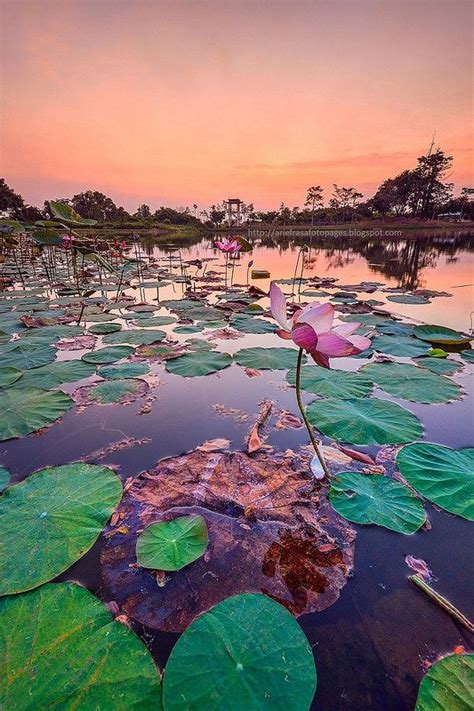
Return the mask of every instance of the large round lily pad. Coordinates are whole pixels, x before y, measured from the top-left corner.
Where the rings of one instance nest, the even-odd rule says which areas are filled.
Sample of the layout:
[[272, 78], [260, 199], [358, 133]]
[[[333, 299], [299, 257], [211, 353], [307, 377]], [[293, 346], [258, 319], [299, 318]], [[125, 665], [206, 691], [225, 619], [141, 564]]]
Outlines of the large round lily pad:
[[0, 440], [4, 440], [24, 436], [52, 423], [64, 414], [72, 404], [72, 400], [65, 393], [58, 391], [51, 392], [40, 388], [28, 387], [30, 388], [10, 388], [0, 393]]
[[429, 403], [445, 403], [462, 397], [462, 392], [459, 385], [445, 377], [436, 374], [425, 368], [420, 368], [414, 365], [405, 363], [370, 363], [362, 368], [360, 372], [364, 373], [388, 393], [396, 397], [416, 402]]
[[0, 637], [4, 642], [0, 647], [0, 664], [3, 674], [0, 696], [1, 708], [32, 709], [105, 709], [112, 711], [127, 709], [159, 710], [161, 706], [159, 677], [149, 652], [132, 631], [122, 624], [115, 622], [106, 606], [87, 590], [74, 583], [46, 584], [37, 590], [0, 600]]
[[112, 470], [106, 467], [77, 462], [71, 464], [43, 469], [36, 472], [20, 483], [8, 488], [0, 500], [0, 525], [2, 532], [0, 540], [0, 567], [2, 571], [0, 582], [0, 595], [16, 593], [31, 589], [49, 581], [67, 569], [90, 549], [121, 499], [122, 487], [120, 480]]
[[104, 323], [98, 323], [93, 325], [89, 327], [88, 331], [93, 334], [98, 335], [102, 335], [111, 334], [119, 331], [122, 329], [122, 325], [118, 323], [112, 322], [108, 322]]
[[414, 337], [406, 336], [396, 336], [383, 335], [372, 338], [372, 349], [383, 353], [399, 357], [412, 358], [428, 354], [429, 349], [429, 345]]
[[415, 711], [469, 711], [473, 708], [474, 692], [474, 654], [456, 654], [444, 657], [433, 664], [421, 681], [416, 702]]
[[31, 370], [25, 372], [22, 378], [15, 384], [15, 388], [34, 387], [38, 387], [48, 389], [54, 388], [61, 384], [73, 382], [92, 376], [95, 372], [95, 366], [80, 360], [73, 360], [69, 361], [56, 361], [47, 365]]
[[430, 300], [424, 296], [412, 294], [396, 294], [387, 297], [387, 300], [396, 303], [416, 305], [429, 304]]
[[395, 444], [411, 442], [419, 438], [423, 431], [422, 424], [415, 415], [395, 403], [375, 398], [357, 398], [345, 400], [331, 398], [318, 400], [310, 404], [307, 409], [307, 415], [313, 426], [325, 434], [337, 440], [354, 444], [366, 445], [375, 444]]
[[416, 364], [421, 367], [425, 368], [436, 374], [450, 376], [459, 372], [463, 367], [463, 363], [452, 359], [447, 359], [435, 357], [424, 357], [417, 359]]
[[[130, 617], [154, 629], [181, 631], [199, 614], [227, 597], [243, 592], [263, 592], [280, 601], [295, 615], [324, 609], [335, 602], [352, 569], [353, 560], [354, 530], [331, 509], [324, 493], [312, 486], [307, 462], [277, 454], [257, 453], [251, 456], [241, 452], [208, 452], [196, 450], [188, 454], [163, 460], [155, 467], [139, 476], [125, 494], [118, 510], [119, 522], [107, 527], [101, 554], [102, 576], [107, 592]], [[136, 568], [136, 538], [147, 526], [191, 514], [200, 515], [205, 519], [209, 538], [209, 552], [195, 560], [192, 564], [168, 575], [164, 587], [157, 585], [155, 573], [147, 568]]]
[[146, 364], [138, 362], [127, 362], [122, 364], [105, 366], [100, 367], [97, 372], [100, 377], [107, 379], [121, 379], [134, 378], [143, 375], [148, 374], [150, 370], [149, 366]]
[[470, 349], [472, 350], [465, 350], [461, 351], [460, 355], [466, 362], [470, 363], [474, 363], [474, 349]]
[[449, 328], [441, 326], [429, 325], [419, 325], [414, 327], [414, 333], [417, 338], [432, 343], [447, 345], [458, 345], [469, 344], [472, 337]]
[[223, 601], [194, 621], [177, 642], [167, 663], [163, 684], [163, 701], [165, 711], [197, 710], [220, 711], [225, 708], [229, 711], [261, 711], [265, 709], [273, 711], [308, 711], [316, 689], [316, 672], [312, 652], [304, 633], [290, 613], [278, 603], [263, 595], [241, 594]]
[[425, 443], [415, 443], [405, 447], [398, 453], [397, 464], [403, 476], [419, 493], [445, 510], [474, 521], [474, 448], [469, 448], [457, 450], [437, 444]]
[[240, 314], [233, 317], [230, 322], [230, 326], [242, 332], [249, 333], [258, 334], [273, 333], [277, 330], [278, 326], [274, 323], [268, 320], [254, 317], [242, 314]]
[[[302, 367], [301, 374], [301, 386], [303, 390], [316, 394], [322, 397], [345, 398], [355, 398], [364, 397], [372, 391], [373, 387], [373, 383], [367, 375], [356, 372], [351, 372], [333, 369], [328, 369], [313, 365]], [[296, 385], [296, 370], [291, 370], [287, 375], [288, 382], [292, 385]]]
[[268, 348], [256, 347], [254, 348], [245, 348], [240, 350], [234, 354], [234, 359], [240, 366], [261, 369], [269, 369], [271, 370], [295, 368], [298, 352], [296, 349], [288, 348]]
[[208, 544], [208, 532], [204, 517], [196, 515], [178, 517], [169, 521], [158, 522], [147, 527], [138, 537], [136, 550], [138, 563], [143, 567], [169, 571], [179, 570], [188, 565], [204, 554]]
[[218, 371], [230, 366], [232, 362], [232, 358], [228, 353], [197, 351], [166, 361], [166, 369], [171, 373], [185, 377], [191, 377], [204, 376]]
[[339, 514], [350, 521], [361, 524], [375, 524], [405, 534], [413, 533], [421, 527], [426, 519], [426, 515], [420, 500], [413, 495], [407, 487], [385, 476], [374, 476], [366, 475], [355, 472], [342, 472], [332, 479], [329, 494], [330, 503]]
[[124, 345], [122, 346], [115, 346], [107, 347], [87, 353], [82, 356], [82, 360], [89, 363], [100, 364], [109, 364], [117, 361], [126, 358], [134, 352], [134, 347]]

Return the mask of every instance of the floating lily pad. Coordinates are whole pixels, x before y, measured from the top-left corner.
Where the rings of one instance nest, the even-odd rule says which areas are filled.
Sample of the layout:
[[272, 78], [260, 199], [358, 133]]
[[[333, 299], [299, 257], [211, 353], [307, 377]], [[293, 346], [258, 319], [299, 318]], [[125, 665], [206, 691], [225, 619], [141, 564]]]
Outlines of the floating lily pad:
[[0, 542], [0, 565], [2, 572], [0, 583], [0, 595], [11, 594], [29, 590], [49, 581], [67, 569], [90, 549], [120, 500], [122, 493], [121, 481], [112, 470], [106, 467], [78, 462], [61, 466], [42, 469], [20, 483], [8, 488], [0, 500], [0, 519], [2, 531]]
[[199, 325], [194, 325], [188, 324], [190, 325], [186, 325], [178, 326], [173, 329], [173, 333], [180, 334], [188, 334], [199, 333], [204, 329]]
[[416, 443], [405, 447], [397, 454], [397, 465], [405, 479], [422, 495], [441, 508], [470, 520], [474, 520], [474, 448], [469, 448], [457, 450], [437, 444], [423, 443]]
[[86, 322], [101, 323], [108, 322], [112, 321], [117, 318], [117, 315], [111, 313], [105, 312], [101, 312], [99, 313], [89, 313], [91, 314], [84, 313], [83, 318]]
[[392, 302], [412, 305], [416, 305], [429, 304], [430, 300], [423, 296], [412, 294], [396, 294], [387, 297], [387, 300]]
[[[373, 386], [373, 382], [366, 375], [354, 372], [323, 368], [318, 366], [309, 365], [303, 367], [301, 371], [301, 386], [303, 390], [316, 394], [322, 397], [344, 398], [357, 398], [364, 397], [372, 392]], [[288, 382], [292, 385], [296, 385], [296, 370], [290, 370], [287, 376]]]
[[73, 396], [76, 403], [81, 405], [93, 403], [106, 404], [129, 404], [145, 394], [148, 389], [148, 385], [145, 381], [132, 378], [121, 380], [108, 380], [90, 386], [86, 386], [75, 391]]
[[0, 493], [7, 486], [10, 480], [10, 472], [4, 467], [0, 465]]
[[95, 373], [95, 366], [80, 360], [72, 360], [70, 361], [56, 361], [47, 365], [25, 372], [20, 380], [15, 384], [15, 388], [34, 387], [40, 387], [46, 389], [54, 388], [61, 384], [73, 382], [89, 377]]
[[8, 642], [0, 650], [0, 664], [4, 672], [0, 701], [3, 708], [72, 709], [104, 709], [115, 711], [138, 708], [148, 710], [161, 708], [159, 678], [150, 653], [130, 629], [114, 620], [106, 606], [87, 590], [74, 583], [46, 584], [37, 590], [0, 600], [0, 636]]
[[383, 335], [372, 338], [372, 349], [384, 353], [400, 357], [409, 357], [411, 358], [426, 355], [429, 349], [428, 345], [413, 337], [405, 336], [391, 336]]
[[400, 533], [409, 534], [413, 533], [421, 527], [426, 519], [426, 515], [420, 500], [413, 495], [407, 487], [385, 476], [370, 476], [354, 472], [342, 472], [332, 479], [329, 494], [330, 503], [339, 514], [351, 522], [362, 524], [375, 524]]
[[166, 332], [159, 330], [137, 329], [127, 330], [105, 336], [103, 340], [104, 344], [115, 344], [128, 343], [136, 345], [148, 344], [161, 341], [166, 337]]
[[72, 406], [72, 401], [67, 395], [60, 391], [52, 391], [31, 387], [30, 388], [8, 389], [0, 394], [0, 441], [24, 436], [52, 423], [64, 414]]
[[414, 328], [414, 333], [417, 338], [427, 342], [448, 345], [454, 345], [469, 344], [471, 340], [470, 336], [461, 333], [452, 329], [441, 326], [429, 325], [419, 325]]
[[216, 352], [197, 351], [166, 361], [166, 369], [171, 373], [185, 377], [195, 377], [207, 375], [221, 370], [231, 365], [233, 359], [229, 354]]
[[434, 663], [430, 668], [421, 681], [416, 702], [415, 711], [469, 711], [473, 708], [474, 686], [474, 654], [456, 654], [444, 657]]
[[203, 339], [195, 338], [191, 338], [186, 340], [185, 345], [189, 350], [196, 351], [208, 351], [213, 350], [216, 346], [216, 344]]
[[120, 331], [122, 328], [122, 324], [111, 322], [106, 323], [98, 323], [93, 325], [89, 327], [88, 331], [93, 334], [98, 335], [112, 334], [112, 333]]
[[394, 335], [413, 336], [413, 325], [400, 322], [392, 320], [388, 320], [381, 323], [376, 326], [377, 331], [385, 335]]
[[202, 709], [209, 711], [242, 711], [282, 710], [307, 711], [310, 707], [316, 688], [316, 672], [312, 652], [305, 635], [292, 615], [280, 604], [263, 595], [255, 594], [241, 594], [224, 600], [196, 619], [178, 640], [167, 663], [163, 684], [163, 702], [166, 711], [180, 711], [184, 708], [195, 711]]
[[155, 523], [148, 527], [138, 536], [136, 549], [138, 562], [142, 567], [168, 571], [176, 571], [188, 565], [203, 555], [208, 545], [208, 533], [205, 519], [199, 515], [191, 515], [176, 518], [172, 520]]
[[452, 359], [442, 359], [434, 357], [424, 357], [417, 359], [416, 364], [421, 367], [429, 370], [434, 373], [441, 375], [451, 376], [452, 375], [459, 372], [463, 367], [463, 363]]
[[255, 317], [240, 314], [231, 318], [230, 326], [242, 332], [257, 334], [274, 333], [278, 328], [276, 324], [270, 321]]
[[140, 317], [139, 322], [140, 326], [148, 328], [149, 327], [153, 327], [169, 325], [175, 323], [177, 319], [170, 316], [166, 316], [162, 315], [164, 316]]
[[254, 368], [262, 370], [267, 369], [273, 370], [295, 368], [298, 353], [297, 349], [290, 348], [270, 348], [257, 347], [253, 348], [245, 348], [240, 350], [234, 354], [234, 359], [240, 366]]
[[362, 367], [361, 372], [364, 373], [388, 393], [396, 397], [416, 402], [429, 403], [442, 403], [462, 398], [462, 391], [458, 384], [425, 368], [420, 368], [412, 364], [400, 363], [371, 363]]
[[83, 355], [82, 360], [89, 363], [102, 364], [109, 364], [128, 357], [134, 352], [134, 347], [124, 345], [122, 346], [106, 347]]
[[469, 363], [474, 363], [474, 349], [470, 349], [472, 350], [462, 350], [460, 354], [463, 359]]
[[0, 368], [0, 387], [6, 387], [16, 382], [22, 377], [23, 373], [19, 368], [5, 366]]
[[20, 340], [13, 342], [17, 345], [4, 344], [0, 353], [0, 367], [13, 367], [22, 370], [26, 370], [38, 367], [54, 361], [56, 356], [54, 349], [42, 342], [32, 342]]
[[375, 398], [361, 398], [342, 400], [332, 398], [318, 400], [310, 404], [307, 409], [307, 415], [313, 426], [325, 434], [339, 441], [362, 445], [377, 444], [395, 444], [411, 442], [419, 438], [423, 431], [422, 425], [416, 416], [404, 408], [392, 402]]
[[98, 375], [103, 378], [108, 379], [122, 379], [133, 378], [144, 375], [149, 373], [150, 369], [147, 364], [136, 362], [130, 363], [128, 362], [123, 364], [104, 366], [98, 369]]

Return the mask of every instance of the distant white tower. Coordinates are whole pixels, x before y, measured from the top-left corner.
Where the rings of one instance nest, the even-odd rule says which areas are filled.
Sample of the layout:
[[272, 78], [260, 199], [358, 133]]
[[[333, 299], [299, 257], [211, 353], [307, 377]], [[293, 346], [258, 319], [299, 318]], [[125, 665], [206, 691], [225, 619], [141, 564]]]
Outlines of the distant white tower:
[[236, 198], [230, 198], [224, 203], [226, 208], [228, 225], [230, 227], [236, 226], [240, 226], [242, 217], [241, 206], [243, 203], [240, 199]]

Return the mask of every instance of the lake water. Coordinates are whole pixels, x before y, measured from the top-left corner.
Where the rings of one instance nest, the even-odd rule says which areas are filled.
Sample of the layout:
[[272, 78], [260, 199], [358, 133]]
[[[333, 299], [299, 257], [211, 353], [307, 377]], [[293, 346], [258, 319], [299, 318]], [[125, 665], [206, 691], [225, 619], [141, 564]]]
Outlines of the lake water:
[[[469, 544], [469, 522], [426, 505], [432, 529], [408, 537], [375, 527], [357, 527], [354, 571], [336, 603], [322, 612], [302, 615], [299, 620], [314, 651], [318, 674], [318, 687], [314, 707], [324, 711], [353, 709], [396, 711], [413, 708], [424, 662], [459, 645], [469, 646], [468, 633], [407, 582], [408, 569], [403, 560], [407, 554], [426, 560], [435, 575], [434, 586], [471, 618], [474, 613], [471, 573], [474, 568], [473, 546]], [[43, 434], [0, 443], [0, 461], [13, 472], [15, 482], [41, 467], [71, 462], [126, 437], [149, 440], [146, 444], [108, 454], [101, 462], [116, 465], [123, 480], [150, 468], [163, 458], [187, 453], [208, 439], [228, 438], [232, 449], [240, 449], [265, 397], [281, 408], [298, 414], [293, 389], [285, 388], [285, 371], [262, 371], [261, 377], [249, 378], [237, 364], [213, 375], [189, 379], [167, 373], [162, 365], [151, 364], [160, 381], [149, 415], [139, 415], [140, 402], [125, 406], [90, 406], [78, 414], [75, 407]], [[303, 278], [336, 278], [335, 290], [343, 290], [364, 280], [383, 283], [375, 292], [358, 294], [360, 300], [377, 299], [386, 310], [412, 320], [468, 331], [472, 326], [474, 283], [474, 237], [453, 232], [416, 239], [388, 240], [338, 240], [315, 243], [305, 257]], [[474, 445], [474, 405], [472, 381], [474, 366], [468, 365], [454, 379], [467, 391], [463, 399], [443, 405], [426, 405], [397, 400], [377, 390], [375, 396], [391, 399], [418, 415], [425, 427], [424, 440], [461, 448]], [[272, 241], [269, 237], [254, 245], [252, 255], [242, 254], [235, 263], [233, 283], [246, 285], [250, 258], [254, 269], [268, 269], [272, 279], [293, 279], [300, 245], [289, 240]], [[222, 271], [224, 260], [208, 238], [167, 248], [147, 241], [141, 250], [178, 273], [179, 258], [184, 261], [213, 258], [206, 269]], [[101, 541], [60, 580], [79, 580], [100, 596], [108, 597], [100, 578], [99, 561]], [[430, 304], [412, 305], [387, 301], [386, 287], [445, 291], [451, 295], [432, 297]], [[178, 635], [153, 631], [136, 624], [135, 628], [149, 646], [161, 668]], [[218, 341], [219, 350], [232, 353], [246, 346], [286, 346], [274, 334], [256, 335], [245, 334], [238, 340]], [[266, 442], [277, 450], [296, 449], [308, 441], [304, 429], [272, 430]], [[176, 282], [160, 290], [160, 300], [182, 297], [184, 286]], [[155, 289], [127, 289], [128, 293], [154, 304]], [[358, 367], [366, 361], [341, 359], [333, 364], [346, 370]], [[298, 301], [305, 286], [284, 284], [285, 291]], [[250, 417], [243, 420], [221, 414], [236, 409]], [[267, 292], [269, 279], [249, 280]], [[172, 336], [182, 341], [199, 334]], [[159, 328], [171, 334], [175, 324]]]

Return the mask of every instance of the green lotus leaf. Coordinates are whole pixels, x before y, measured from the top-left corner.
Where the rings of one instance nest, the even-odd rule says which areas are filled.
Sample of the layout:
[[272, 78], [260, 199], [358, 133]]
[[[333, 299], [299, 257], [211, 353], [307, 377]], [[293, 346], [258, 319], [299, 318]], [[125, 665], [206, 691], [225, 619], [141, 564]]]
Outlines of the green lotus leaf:
[[25, 480], [8, 488], [0, 499], [0, 523], [2, 531], [0, 542], [0, 567], [2, 571], [0, 582], [0, 595], [11, 594], [29, 590], [51, 580], [71, 566], [90, 549], [121, 499], [122, 487], [120, 480], [112, 470], [106, 467], [77, 462], [71, 464], [43, 469], [32, 474]]
[[123, 345], [125, 346], [115, 346], [107, 347], [87, 353], [82, 356], [82, 360], [89, 363], [102, 364], [110, 364], [130, 356], [134, 351], [134, 347]]
[[276, 324], [268, 320], [247, 315], [240, 314], [233, 317], [230, 322], [230, 326], [241, 332], [257, 334], [273, 333], [279, 328]]
[[109, 711], [122, 711], [126, 709], [140, 709], [144, 711], [161, 710], [159, 677], [149, 651], [130, 629], [114, 620], [106, 606], [87, 590], [74, 583], [46, 584], [37, 590], [0, 600], [0, 636], [4, 642], [0, 647], [0, 665], [4, 673], [0, 695], [1, 708], [82, 710], [103, 709]]
[[232, 361], [232, 357], [226, 353], [215, 352], [197, 351], [166, 361], [166, 369], [171, 373], [185, 377], [193, 377], [204, 376], [221, 370], [231, 365]]
[[13, 367], [22, 370], [26, 370], [39, 367], [54, 361], [56, 356], [55, 350], [42, 341], [38, 342], [30, 342], [27, 340], [20, 340], [1, 346], [0, 354], [0, 367]]
[[115, 344], [128, 343], [136, 345], [148, 344], [160, 341], [166, 337], [166, 333], [160, 330], [134, 329], [132, 330], [127, 330], [105, 336], [103, 342], [107, 344]]
[[462, 350], [460, 354], [463, 359], [469, 363], [474, 363], [474, 349], [470, 349], [472, 350]]
[[197, 321], [208, 321], [221, 320], [225, 315], [225, 311], [222, 309], [209, 306], [200, 307], [190, 308], [186, 310], [186, 318], [190, 318]]
[[421, 681], [416, 702], [415, 711], [469, 711], [473, 708], [474, 694], [474, 654], [455, 654], [441, 658], [432, 665]]
[[112, 321], [117, 318], [118, 315], [107, 312], [101, 312], [99, 313], [84, 313], [83, 318], [86, 322], [101, 323]]
[[434, 343], [444, 345], [454, 345], [469, 344], [472, 337], [461, 333], [452, 329], [441, 326], [429, 325], [419, 325], [414, 328], [414, 333], [417, 338], [430, 343]]
[[273, 370], [295, 368], [298, 353], [297, 349], [290, 348], [281, 348], [277, 347], [273, 348], [253, 347], [255, 348], [245, 348], [240, 350], [234, 354], [234, 360], [243, 367], [247, 367], [259, 369], [268, 369]]
[[[322, 397], [344, 398], [360, 398], [370, 394], [373, 388], [373, 383], [367, 376], [357, 372], [352, 372], [333, 369], [328, 369], [313, 365], [303, 366], [301, 373], [301, 386], [303, 390], [316, 394]], [[291, 370], [287, 375], [287, 381], [292, 385], [296, 385], [296, 370]]]
[[392, 320], [388, 320], [381, 323], [377, 324], [376, 329], [379, 333], [386, 335], [409, 336], [413, 336], [413, 326], [414, 325]]
[[344, 400], [332, 398], [318, 400], [310, 404], [307, 409], [307, 415], [313, 426], [325, 434], [339, 441], [362, 445], [379, 444], [400, 444], [414, 441], [422, 435], [423, 429], [422, 424], [415, 415], [397, 404], [389, 401], [375, 398], [358, 398]]
[[140, 393], [142, 388], [147, 386], [142, 381], [138, 381], [132, 378], [121, 380], [107, 380], [91, 386], [87, 390], [87, 398], [101, 404], [111, 404], [119, 402], [123, 399]]
[[406, 304], [416, 305], [429, 304], [430, 300], [424, 296], [412, 294], [395, 294], [387, 297], [387, 300], [392, 302]]
[[394, 396], [415, 402], [430, 403], [443, 403], [462, 398], [462, 392], [459, 385], [446, 377], [438, 375], [425, 368], [420, 368], [412, 364], [400, 363], [371, 363], [361, 368], [361, 373], [364, 373], [386, 392]]
[[53, 216], [62, 221], [75, 224], [92, 225], [98, 224], [96, 220], [83, 218], [77, 211], [68, 204], [57, 201], [49, 201], [49, 206]]
[[98, 323], [91, 326], [88, 329], [89, 332], [95, 335], [100, 335], [111, 334], [119, 331], [122, 329], [122, 325], [118, 323], [112, 322], [105, 322], [103, 323]]
[[316, 687], [316, 671], [311, 649], [303, 632], [295, 619], [282, 605], [261, 594], [240, 594], [222, 601], [192, 622], [175, 644], [167, 664], [163, 682], [163, 703], [165, 711], [203, 711], [243, 711], [289, 711], [309, 711]]
[[176, 323], [176, 318], [169, 316], [152, 316], [150, 317], [145, 314], [141, 314], [139, 320], [139, 325], [144, 328], [164, 326]]
[[387, 354], [399, 357], [410, 357], [412, 358], [428, 354], [429, 346], [418, 339], [408, 336], [391, 336], [383, 335], [372, 338], [372, 349]]
[[405, 479], [424, 497], [445, 510], [470, 520], [474, 520], [474, 448], [469, 448], [456, 450], [439, 444], [423, 443], [416, 443], [405, 446], [397, 455], [397, 465]]
[[186, 340], [185, 345], [189, 350], [194, 351], [208, 351], [213, 350], [216, 346], [216, 344], [199, 338], [191, 338]]
[[186, 325], [178, 326], [173, 329], [173, 333], [180, 334], [187, 334], [200, 333], [203, 329], [204, 328], [200, 325], [192, 325], [188, 324], [190, 325]]
[[97, 372], [100, 377], [107, 379], [122, 379], [133, 378], [147, 374], [151, 371], [147, 364], [136, 362], [128, 363], [100, 367]]
[[72, 400], [67, 395], [60, 391], [53, 392], [38, 388], [31, 387], [27, 388], [10, 388], [0, 393], [0, 441], [27, 435], [43, 427], [52, 423], [64, 414], [72, 406]]
[[4, 467], [0, 465], [0, 493], [7, 486], [10, 480], [10, 472]]
[[442, 359], [434, 357], [424, 357], [417, 359], [416, 364], [421, 367], [427, 369], [436, 374], [450, 376], [458, 372], [464, 367], [462, 362], [449, 359]]
[[15, 388], [34, 387], [38, 387], [49, 390], [63, 384], [77, 381], [92, 376], [95, 372], [95, 366], [80, 360], [73, 360], [69, 361], [56, 361], [47, 365], [25, 372], [20, 380], [15, 384]]
[[176, 571], [188, 565], [203, 555], [208, 545], [208, 533], [205, 519], [199, 515], [190, 515], [176, 518], [172, 520], [155, 523], [149, 526], [138, 536], [136, 550], [138, 563], [143, 567], [167, 571]]
[[329, 494], [330, 503], [339, 514], [351, 522], [362, 524], [375, 524], [400, 533], [409, 534], [413, 533], [421, 527], [425, 521], [426, 515], [420, 500], [413, 495], [407, 487], [385, 476], [374, 476], [366, 475], [355, 472], [342, 472], [332, 479]]
[[4, 366], [6, 367], [0, 367], [0, 388], [6, 387], [16, 382], [22, 377], [23, 373], [20, 369], [13, 367]]

